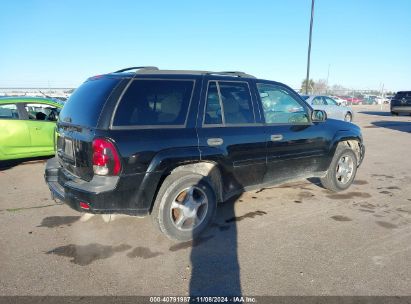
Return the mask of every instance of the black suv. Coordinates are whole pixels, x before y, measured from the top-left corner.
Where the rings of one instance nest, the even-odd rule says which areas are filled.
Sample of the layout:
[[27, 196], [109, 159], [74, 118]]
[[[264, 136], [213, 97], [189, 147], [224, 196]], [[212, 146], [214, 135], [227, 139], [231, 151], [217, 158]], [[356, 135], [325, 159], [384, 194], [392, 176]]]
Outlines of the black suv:
[[46, 163], [45, 178], [54, 198], [63, 201], [78, 211], [94, 213], [120, 213], [132, 215], [151, 214], [157, 226], [170, 238], [180, 240], [192, 239], [205, 229], [212, 219], [217, 204], [244, 191], [291, 180], [313, 177], [320, 177], [324, 187], [333, 191], [340, 191], [349, 187], [364, 156], [364, 149], [360, 128], [353, 124], [326, 118], [325, 112], [312, 109], [288, 86], [277, 82], [259, 79], [241, 72], [175, 71], [158, 69], [154, 67], [139, 67], [121, 70], [113, 73], [91, 77], [74, 92], [61, 111], [56, 134], [56, 157]]
[[411, 114], [411, 91], [400, 91], [396, 93], [396, 95], [391, 99], [390, 106], [391, 114], [393, 115], [397, 115], [400, 113], [406, 113]]

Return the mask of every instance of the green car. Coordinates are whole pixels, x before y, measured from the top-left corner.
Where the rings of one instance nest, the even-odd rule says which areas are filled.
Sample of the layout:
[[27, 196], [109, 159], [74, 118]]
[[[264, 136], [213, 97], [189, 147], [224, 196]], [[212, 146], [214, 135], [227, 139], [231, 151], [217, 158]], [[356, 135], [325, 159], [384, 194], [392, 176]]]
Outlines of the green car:
[[60, 111], [63, 105], [54, 100], [45, 98], [25, 97], [0, 97], [0, 161], [15, 159], [54, 155], [54, 143], [55, 125]]

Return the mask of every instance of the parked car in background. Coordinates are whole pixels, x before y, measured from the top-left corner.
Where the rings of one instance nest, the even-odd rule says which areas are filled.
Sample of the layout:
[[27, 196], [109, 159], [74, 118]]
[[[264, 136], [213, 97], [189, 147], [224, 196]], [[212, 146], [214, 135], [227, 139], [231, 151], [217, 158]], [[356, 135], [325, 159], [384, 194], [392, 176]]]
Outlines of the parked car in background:
[[338, 105], [346, 106], [347, 105], [347, 101], [337, 96], [330, 96], [330, 98], [331, 98], [335, 101], [336, 101]]
[[396, 95], [388, 95], [387, 94], [386, 99], [384, 103], [389, 104], [394, 97]]
[[376, 99], [376, 104], [380, 104], [379, 105], [386, 103], [387, 99], [383, 96], [376, 96], [375, 101]]
[[53, 155], [54, 153], [54, 143], [55, 125], [62, 105], [52, 99], [29, 97], [0, 97], [0, 161], [6, 160]]
[[282, 83], [260, 79], [241, 72], [171, 71], [150, 67], [124, 69], [113, 73], [90, 78], [72, 94], [61, 112], [57, 128], [57, 156], [47, 161], [45, 179], [54, 197], [80, 212], [97, 213], [123, 213], [133, 215], [151, 215], [156, 226], [170, 238], [184, 241], [197, 237], [212, 221], [218, 203], [249, 190], [298, 178], [319, 177], [324, 187], [332, 191], [342, 191], [350, 186], [364, 155], [364, 149], [360, 127], [353, 124], [327, 118], [325, 111], [313, 109], [303, 101], [297, 93]]
[[378, 104], [377, 96], [375, 95], [365, 95], [363, 99], [362, 104], [367, 105], [374, 105]]
[[348, 97], [340, 97], [343, 98], [345, 101], [346, 99], [346, 104], [349, 105], [358, 105], [362, 104], [363, 100], [360, 98], [355, 97], [351, 97], [347, 96]]
[[338, 105], [336, 101], [332, 98], [327, 96], [316, 95], [312, 95], [308, 96], [303, 94], [303, 98], [313, 109], [324, 110], [329, 118], [337, 119], [342, 120], [349, 122], [353, 121], [353, 111], [351, 107]]
[[400, 91], [396, 93], [396, 94], [391, 100], [390, 106], [390, 110], [392, 115], [397, 115], [400, 113], [404, 113], [411, 114], [411, 91]]

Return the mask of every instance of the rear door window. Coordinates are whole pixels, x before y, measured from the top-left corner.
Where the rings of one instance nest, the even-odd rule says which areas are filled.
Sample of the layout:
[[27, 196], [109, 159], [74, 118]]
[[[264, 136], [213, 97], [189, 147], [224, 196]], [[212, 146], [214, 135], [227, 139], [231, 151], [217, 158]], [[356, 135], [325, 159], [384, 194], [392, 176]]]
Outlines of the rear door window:
[[223, 107], [224, 111], [224, 118], [226, 124], [235, 124], [254, 123], [255, 121], [253, 109], [252, 104], [250, 91], [247, 83], [243, 82], [227, 82], [222, 81], [218, 82], [219, 86], [220, 94]]
[[194, 87], [194, 80], [156, 80], [148, 79], [146, 80], [140, 79], [134, 81], [128, 88], [121, 100], [116, 111], [113, 122], [113, 126], [160, 126], [165, 125], [184, 126], [187, 118], [188, 110]]
[[0, 119], [19, 119], [19, 116], [17, 106], [14, 104], [2, 104], [4, 105], [0, 105]]
[[228, 125], [232, 124], [234, 125], [255, 123], [255, 119], [251, 97], [250, 91], [247, 82], [219, 81], [211, 81], [208, 86], [206, 101], [206, 106], [204, 120], [205, 125], [221, 124]]

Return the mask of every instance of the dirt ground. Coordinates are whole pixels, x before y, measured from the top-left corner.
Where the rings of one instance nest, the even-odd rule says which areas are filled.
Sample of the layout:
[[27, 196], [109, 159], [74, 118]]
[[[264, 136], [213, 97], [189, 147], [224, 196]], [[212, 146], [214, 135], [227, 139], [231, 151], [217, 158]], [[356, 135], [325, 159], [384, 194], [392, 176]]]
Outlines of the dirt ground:
[[345, 192], [334, 194], [307, 180], [245, 193], [234, 203], [228, 202], [219, 206], [214, 224], [196, 242], [176, 243], [168, 240], [155, 229], [150, 218], [136, 218], [124, 216], [103, 219], [100, 215], [88, 219], [64, 205], [57, 205], [50, 198], [49, 190], [43, 180], [44, 160], [16, 165], [0, 170], [0, 295], [202, 295], [206, 294], [259, 295], [411, 295], [411, 132], [411, 116], [390, 117], [387, 106], [356, 106], [354, 122], [362, 127], [366, 148], [366, 157], [358, 172], [354, 185]]

